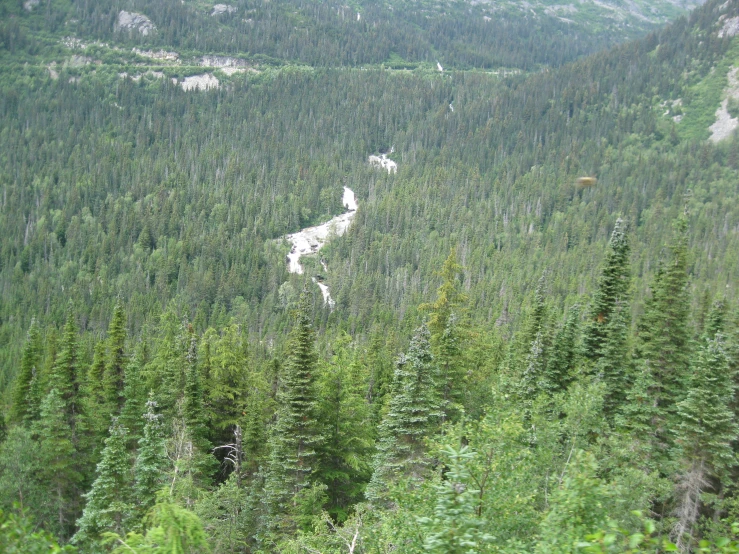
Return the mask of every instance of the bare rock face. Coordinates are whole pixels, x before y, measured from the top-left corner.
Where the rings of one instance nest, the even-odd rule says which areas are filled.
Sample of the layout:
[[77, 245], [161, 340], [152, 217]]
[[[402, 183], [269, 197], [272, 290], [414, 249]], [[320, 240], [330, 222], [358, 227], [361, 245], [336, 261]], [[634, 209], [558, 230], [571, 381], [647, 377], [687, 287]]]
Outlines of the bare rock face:
[[31, 11], [37, 6], [40, 4], [40, 0], [27, 0], [23, 2], [23, 8], [27, 11]]
[[249, 67], [249, 63], [245, 60], [238, 58], [223, 56], [206, 55], [201, 58], [199, 62], [199, 66], [206, 67], [222, 68], [233, 67], [242, 67], [244, 68]]
[[211, 74], [203, 74], [201, 75], [197, 75], [186, 77], [180, 84], [183, 90], [187, 91], [196, 90], [207, 90], [213, 88], [219, 88], [220, 84], [217, 78]]
[[215, 4], [213, 7], [213, 11], [211, 12], [211, 16], [215, 16], [220, 15], [225, 13], [230, 14], [236, 12], [237, 8], [233, 6], [225, 4]]
[[728, 110], [729, 100], [739, 100], [739, 68], [732, 66], [727, 75], [728, 85], [723, 92], [723, 99], [721, 104], [715, 113], [715, 122], [708, 128], [711, 132], [710, 140], [715, 143], [723, 140], [731, 136], [734, 131], [739, 127], [739, 119], [732, 117]]
[[146, 36], [156, 30], [156, 26], [152, 23], [150, 19], [143, 14], [121, 10], [118, 15], [117, 23], [115, 29], [121, 31], [125, 30], [130, 31], [135, 31], [144, 36]]
[[732, 17], [724, 20], [723, 25], [721, 29], [718, 33], [719, 38], [728, 37], [732, 37], [739, 34], [739, 17]]

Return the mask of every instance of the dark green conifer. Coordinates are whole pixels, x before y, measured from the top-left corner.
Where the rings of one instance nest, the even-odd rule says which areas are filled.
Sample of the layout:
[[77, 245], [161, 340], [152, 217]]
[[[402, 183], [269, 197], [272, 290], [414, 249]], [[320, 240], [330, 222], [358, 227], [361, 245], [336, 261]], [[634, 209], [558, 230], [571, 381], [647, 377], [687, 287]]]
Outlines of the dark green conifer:
[[82, 399], [81, 391], [84, 381], [79, 359], [77, 329], [73, 313], [70, 309], [64, 328], [62, 337], [59, 347], [59, 353], [52, 369], [50, 381], [52, 387], [56, 389], [61, 398], [63, 404], [64, 414], [72, 431], [73, 440], [77, 441], [76, 434], [76, 427], [82, 411]]
[[12, 405], [9, 413], [8, 418], [11, 423], [21, 423], [29, 414], [29, 393], [32, 381], [34, 377], [40, 370], [41, 355], [41, 342], [39, 329], [35, 318], [33, 318], [28, 332], [22, 355], [20, 369], [16, 378], [12, 399]]
[[617, 304], [627, 302], [627, 296], [630, 284], [630, 270], [629, 261], [630, 247], [627, 234], [627, 224], [619, 217], [612, 232], [601, 275], [590, 306], [587, 313], [586, 323], [583, 332], [583, 353], [587, 358], [596, 361], [603, 355], [603, 349], [608, 336], [608, 324]]
[[552, 344], [550, 355], [547, 361], [546, 374], [546, 382], [549, 389], [552, 393], [560, 392], [567, 389], [574, 377], [573, 373], [577, 357], [576, 343], [578, 335], [580, 311], [580, 307], [576, 305], [569, 309], [564, 323], [557, 333]]
[[83, 477], [80, 473], [73, 432], [69, 422], [67, 406], [62, 395], [53, 387], [41, 404], [40, 417], [34, 426], [34, 433], [38, 438], [38, 455], [40, 463], [39, 479], [45, 483], [49, 492], [46, 500], [54, 519], [48, 522], [49, 528], [62, 538], [69, 537], [79, 508], [78, 504], [79, 486]]
[[265, 499], [268, 510], [268, 520], [265, 526], [268, 537], [278, 535], [293, 530], [296, 522], [287, 515], [299, 492], [310, 485], [310, 479], [316, 468], [317, 450], [323, 440], [317, 419], [317, 401], [315, 384], [317, 365], [317, 354], [315, 348], [315, 336], [310, 315], [310, 297], [308, 291], [303, 289], [288, 347], [288, 357], [282, 369], [277, 396], [277, 411], [274, 424], [270, 430], [269, 445], [270, 452], [267, 467], [265, 486]]
[[651, 294], [646, 303], [644, 313], [638, 326], [636, 357], [651, 373], [651, 385], [650, 394], [656, 408], [656, 418], [652, 422], [651, 432], [654, 438], [655, 446], [664, 451], [672, 448], [674, 436], [670, 429], [674, 429], [678, 424], [677, 404], [685, 398], [686, 384], [690, 358], [689, 308], [687, 262], [687, 222], [682, 217], [676, 224], [677, 237], [669, 248], [670, 256], [658, 270], [651, 288]]
[[602, 271], [591, 305], [588, 310], [587, 322], [583, 332], [584, 354], [593, 360], [598, 358], [607, 335], [606, 328], [608, 321], [618, 302], [624, 302], [628, 291], [630, 276], [629, 259], [630, 247], [627, 234], [627, 225], [620, 217], [616, 222], [611, 236]]
[[87, 501], [83, 513], [77, 523], [78, 530], [72, 541], [85, 546], [99, 540], [103, 532], [112, 532], [125, 535], [125, 527], [132, 512], [132, 507], [128, 500], [131, 483], [131, 472], [128, 454], [126, 449], [127, 431], [120, 423], [117, 418], [113, 418], [108, 437], [105, 442], [101, 460], [97, 466], [95, 480], [90, 491], [84, 495]]
[[325, 439], [318, 451], [320, 461], [317, 479], [327, 485], [326, 493], [328, 497], [327, 511], [338, 521], [345, 520], [352, 506], [362, 499], [364, 487], [371, 476], [371, 460], [373, 451], [375, 430], [371, 416], [371, 407], [364, 398], [368, 375], [367, 368], [362, 365], [350, 349], [351, 337], [345, 334], [339, 338], [334, 346], [334, 355], [329, 363], [321, 365], [318, 387], [320, 399], [319, 418]]
[[429, 330], [424, 326], [417, 330], [411, 342], [407, 355], [401, 356], [396, 363], [388, 411], [379, 428], [380, 438], [377, 446], [378, 452], [374, 461], [374, 471], [365, 496], [373, 503], [381, 502], [386, 499], [388, 486], [399, 477], [406, 476], [421, 478], [429, 462], [425, 450], [424, 439], [432, 434], [437, 427], [441, 414], [441, 410], [436, 370], [429, 342]]
[[112, 318], [108, 328], [107, 343], [107, 354], [104, 373], [104, 387], [106, 399], [113, 414], [119, 413], [124, 401], [124, 377], [127, 360], [124, 349], [126, 337], [126, 317], [122, 306], [120, 302], [115, 306]]
[[120, 420], [121, 425], [127, 429], [127, 435], [129, 443], [132, 448], [135, 441], [142, 436], [143, 426], [142, 415], [145, 411], [146, 391], [141, 373], [142, 363], [146, 356], [146, 343], [141, 343], [130, 358], [126, 367], [124, 381], [124, 404], [121, 411]]
[[605, 416], [611, 420], [615, 416], [616, 412], [625, 403], [631, 375], [628, 340], [630, 321], [630, 315], [627, 304], [619, 301], [614, 307], [605, 329], [605, 339], [602, 345], [600, 356], [595, 365], [595, 375], [605, 383], [604, 406]]
[[138, 442], [138, 450], [134, 468], [135, 486], [135, 499], [138, 506], [139, 514], [143, 516], [154, 503], [156, 499], [156, 493], [162, 487], [167, 461], [164, 433], [161, 414], [156, 413], [156, 404], [151, 393], [146, 404], [146, 412], [143, 416], [144, 423], [142, 435]]
[[730, 407], [734, 391], [733, 375], [729, 370], [729, 363], [722, 346], [723, 338], [719, 333], [714, 339], [704, 338], [692, 368], [689, 390], [686, 398], [678, 404], [679, 424], [677, 430], [677, 442], [683, 467], [678, 486], [678, 522], [675, 529], [676, 542], [680, 547], [684, 547], [685, 535], [689, 536], [699, 516], [703, 493], [710, 488], [712, 478], [722, 479], [736, 463], [732, 445], [739, 435], [739, 426]]

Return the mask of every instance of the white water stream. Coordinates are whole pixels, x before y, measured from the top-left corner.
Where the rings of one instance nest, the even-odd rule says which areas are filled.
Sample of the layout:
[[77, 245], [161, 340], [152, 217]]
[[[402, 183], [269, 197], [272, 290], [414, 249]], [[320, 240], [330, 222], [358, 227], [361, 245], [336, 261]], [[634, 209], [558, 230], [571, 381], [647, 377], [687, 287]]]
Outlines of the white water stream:
[[[355, 194], [351, 189], [344, 187], [342, 203], [348, 209], [346, 213], [339, 215], [320, 225], [303, 229], [296, 233], [291, 234], [284, 237], [293, 244], [291, 250], [287, 257], [288, 269], [289, 273], [304, 274], [304, 269], [300, 262], [301, 256], [316, 254], [332, 235], [340, 236], [345, 233], [356, 213], [357, 205]], [[313, 280], [321, 290], [325, 304], [332, 308], [336, 302], [331, 298], [328, 286], [314, 277]], [[325, 262], [321, 262], [325, 271], [326, 267]]]

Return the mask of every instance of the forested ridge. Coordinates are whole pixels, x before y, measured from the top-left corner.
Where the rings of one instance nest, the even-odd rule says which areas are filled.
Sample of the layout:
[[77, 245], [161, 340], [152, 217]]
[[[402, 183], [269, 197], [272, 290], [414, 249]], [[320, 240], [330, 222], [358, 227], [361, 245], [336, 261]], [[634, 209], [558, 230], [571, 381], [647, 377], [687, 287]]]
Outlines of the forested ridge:
[[[739, 144], [734, 136], [715, 142], [710, 127], [727, 92], [739, 49], [723, 29], [739, 15], [739, 3], [711, 2], [647, 37], [599, 52], [614, 36], [589, 43], [582, 26], [558, 35], [555, 21], [499, 17], [497, 32], [482, 28], [485, 5], [404, 3], [333, 8], [323, 3], [233, 3], [238, 10], [215, 16], [201, 3], [54, 2], [0, 5], [0, 188], [0, 380], [5, 418], [0, 435], [0, 551], [38, 551], [133, 552], [736, 552], [737, 375], [739, 354], [736, 284], [739, 277]], [[355, 191], [360, 205], [349, 231], [302, 261], [306, 274], [288, 273], [285, 235], [341, 214], [343, 186]], [[157, 28], [148, 35], [116, 28], [119, 10], [145, 11]], [[185, 78], [205, 73], [219, 83], [209, 90], [187, 90]], [[382, 152], [397, 162], [397, 174], [370, 165], [367, 157]], [[325, 305], [313, 277], [329, 284], [336, 305]], [[375, 35], [347, 26], [381, 20]]]

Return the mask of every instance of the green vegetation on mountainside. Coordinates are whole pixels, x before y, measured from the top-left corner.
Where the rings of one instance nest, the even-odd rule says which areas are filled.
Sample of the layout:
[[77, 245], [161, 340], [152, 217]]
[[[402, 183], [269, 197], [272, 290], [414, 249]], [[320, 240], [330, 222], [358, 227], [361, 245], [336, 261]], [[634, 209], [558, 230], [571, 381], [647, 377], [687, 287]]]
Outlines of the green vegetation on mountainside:
[[[0, 3], [0, 406], [0, 544], [60, 550], [51, 537], [31, 530], [31, 520], [80, 552], [180, 550], [226, 552], [491, 552], [500, 553], [655, 552], [676, 547], [734, 553], [739, 497], [736, 480], [739, 244], [739, 138], [707, 142], [731, 67], [739, 62], [739, 39], [718, 36], [724, 21], [739, 17], [739, 4], [713, 1], [667, 28], [604, 52], [627, 22], [613, 26], [587, 3], [565, 12], [582, 26], [535, 14], [523, 18], [515, 1], [494, 12], [491, 4], [400, 2], [333, 7], [323, 2], [233, 2], [238, 11], [212, 16], [206, 2], [50, 1], [26, 10], [21, 3]], [[356, 192], [359, 208], [347, 233], [330, 241], [318, 256], [302, 258], [305, 275], [288, 273], [286, 235], [341, 214], [343, 186]], [[158, 28], [148, 36], [113, 30], [120, 9], [145, 13]], [[396, 174], [369, 165], [368, 156], [384, 152], [399, 165]], [[216, 78], [209, 90], [184, 90], [186, 77]], [[312, 279], [320, 274], [336, 304], [327, 306]]]

